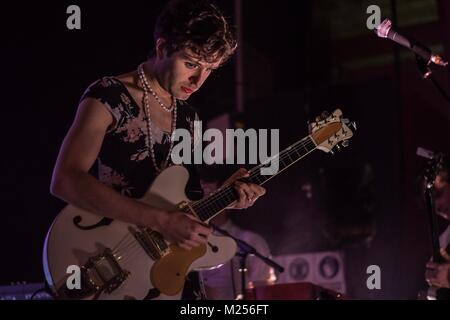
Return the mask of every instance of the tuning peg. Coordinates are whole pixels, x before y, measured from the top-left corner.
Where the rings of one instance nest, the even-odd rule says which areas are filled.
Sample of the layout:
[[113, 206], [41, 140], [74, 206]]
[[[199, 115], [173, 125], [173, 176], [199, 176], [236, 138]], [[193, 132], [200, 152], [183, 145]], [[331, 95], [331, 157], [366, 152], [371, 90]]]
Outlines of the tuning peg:
[[337, 144], [336, 147], [337, 151], [341, 151], [341, 148], [339, 144]]
[[342, 141], [341, 145], [342, 143], [342, 147], [348, 147], [349, 145], [349, 140], [345, 140], [343, 141]]
[[333, 150], [330, 150], [329, 152], [333, 157], [335, 154]]
[[350, 126], [354, 128], [354, 130], [357, 130], [356, 121], [355, 123], [354, 121], [350, 123]]

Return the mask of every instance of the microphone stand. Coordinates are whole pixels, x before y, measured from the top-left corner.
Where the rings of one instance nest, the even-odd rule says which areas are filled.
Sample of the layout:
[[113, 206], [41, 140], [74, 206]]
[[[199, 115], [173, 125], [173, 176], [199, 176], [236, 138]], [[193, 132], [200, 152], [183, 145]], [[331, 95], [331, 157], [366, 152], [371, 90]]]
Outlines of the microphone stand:
[[[386, 19], [378, 25], [374, 30], [377, 35], [382, 38], [388, 38], [401, 45], [409, 49], [415, 53], [417, 65], [419, 71], [424, 79], [430, 79], [434, 85], [438, 90], [447, 102], [450, 104], [450, 97], [446, 92], [435, 80], [432, 76], [432, 70], [427, 66], [433, 62], [434, 63], [445, 67], [449, 64], [440, 57], [440, 56], [432, 54], [430, 49], [414, 40], [405, 37], [399, 34], [394, 30], [392, 30], [392, 22], [388, 19]], [[395, 4], [393, 8], [395, 17]]]
[[237, 238], [232, 235], [227, 231], [216, 226], [210, 223], [211, 226], [218, 232], [222, 234], [233, 239], [237, 244], [239, 248], [239, 252], [236, 255], [240, 257], [240, 267], [239, 271], [241, 274], [241, 288], [243, 300], [247, 299], [246, 298], [246, 270], [247, 272], [246, 263], [247, 257], [251, 254], [256, 256], [262, 260], [263, 262], [272, 267], [280, 273], [284, 272], [284, 268], [269, 258], [261, 254], [252, 246], [243, 240]]
[[416, 54], [415, 55], [416, 59], [417, 67], [423, 79], [430, 79], [433, 84], [437, 89], [445, 100], [450, 104], [450, 97], [448, 94], [442, 87], [435, 79], [432, 74], [432, 72], [428, 65], [427, 61], [420, 56]]

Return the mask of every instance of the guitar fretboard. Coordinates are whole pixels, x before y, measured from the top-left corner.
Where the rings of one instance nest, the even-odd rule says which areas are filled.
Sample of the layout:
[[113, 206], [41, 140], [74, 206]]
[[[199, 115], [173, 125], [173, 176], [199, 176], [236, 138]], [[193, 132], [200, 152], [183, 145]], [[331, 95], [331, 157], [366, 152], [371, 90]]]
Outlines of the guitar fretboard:
[[[282, 151], [261, 164], [249, 170], [249, 177], [245, 178], [245, 181], [254, 184], [262, 185], [266, 182], [286, 169], [290, 166], [304, 157], [315, 149], [316, 145], [309, 135], [307, 136]], [[211, 218], [226, 208], [239, 198], [235, 191], [233, 185], [228, 185], [218, 190], [211, 195], [203, 199], [190, 204], [193, 210], [202, 221], [205, 221]], [[272, 162], [278, 163], [278, 171], [272, 175], [264, 175], [260, 172], [262, 168], [269, 168]]]

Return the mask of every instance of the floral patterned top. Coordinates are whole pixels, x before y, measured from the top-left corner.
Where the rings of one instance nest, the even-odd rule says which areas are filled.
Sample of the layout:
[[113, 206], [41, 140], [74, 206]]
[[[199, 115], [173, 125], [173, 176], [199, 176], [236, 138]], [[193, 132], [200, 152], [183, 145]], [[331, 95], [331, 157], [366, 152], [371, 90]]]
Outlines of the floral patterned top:
[[[89, 97], [99, 99], [114, 117], [114, 121], [107, 131], [97, 161], [98, 166], [97, 178], [103, 183], [111, 187], [124, 195], [135, 198], [142, 197], [158, 174], [154, 168], [150, 154], [145, 142], [147, 131], [146, 115], [133, 98], [123, 83], [114, 77], [104, 77], [91, 84], [82, 96], [81, 100]], [[160, 168], [170, 148], [170, 133], [164, 131], [152, 123], [152, 133], [154, 145], [155, 160]], [[194, 138], [194, 121], [199, 118], [193, 108], [183, 101], [178, 101], [176, 128], [188, 129]], [[186, 165], [191, 174], [195, 174], [195, 168]], [[194, 183], [197, 188], [200, 184]], [[192, 143], [192, 151], [195, 144]], [[172, 164], [170, 158], [168, 164]]]

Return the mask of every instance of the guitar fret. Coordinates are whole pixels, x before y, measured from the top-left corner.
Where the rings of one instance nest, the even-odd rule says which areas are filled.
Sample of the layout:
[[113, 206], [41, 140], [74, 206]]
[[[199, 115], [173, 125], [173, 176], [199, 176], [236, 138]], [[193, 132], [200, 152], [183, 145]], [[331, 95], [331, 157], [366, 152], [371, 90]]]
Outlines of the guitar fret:
[[287, 153], [287, 157], [288, 156], [291, 163], [293, 162], [293, 161], [290, 154], [290, 149]]
[[235, 200], [235, 195], [229, 191], [232, 190], [228, 188], [220, 191], [208, 198], [200, 201], [197, 206], [200, 210], [201, 214], [197, 214], [202, 221], [205, 221], [209, 219], [217, 213], [225, 208]]
[[225, 199], [227, 198], [223, 198], [223, 197], [219, 199], [218, 202], [220, 205], [219, 207], [221, 211], [222, 207], [223, 208], [228, 206], [229, 204], [227, 200]]
[[223, 205], [222, 205], [219, 203], [223, 200], [219, 198], [215, 203], [214, 201], [211, 207], [212, 208], [214, 213], [219, 211], [223, 209]]
[[262, 179], [261, 175], [259, 174], [255, 176], [255, 181], [256, 179], [257, 184], [260, 184], [264, 181], [259, 180]]
[[197, 216], [202, 220], [202, 222], [205, 215], [204, 209], [206, 208], [201, 207], [197, 207], [197, 208], [193, 206], [194, 207], [192, 207]]

